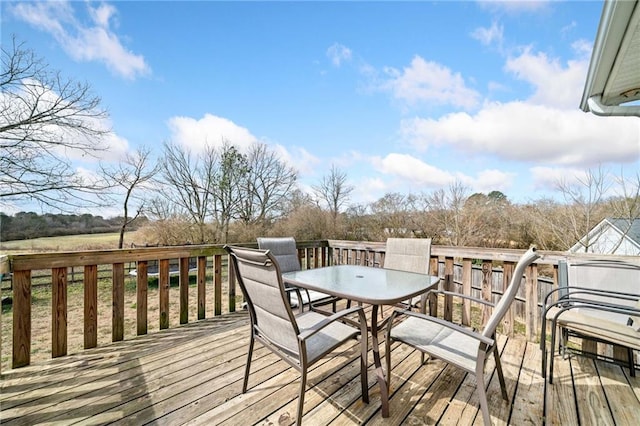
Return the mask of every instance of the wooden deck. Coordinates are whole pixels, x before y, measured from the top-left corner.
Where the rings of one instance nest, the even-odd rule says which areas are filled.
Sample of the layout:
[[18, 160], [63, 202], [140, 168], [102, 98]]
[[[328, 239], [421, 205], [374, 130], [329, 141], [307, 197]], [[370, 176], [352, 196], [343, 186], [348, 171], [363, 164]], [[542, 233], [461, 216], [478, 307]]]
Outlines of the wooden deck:
[[[248, 341], [248, 316], [244, 311], [116, 343], [97, 349], [2, 373], [0, 404], [1, 423], [8, 425], [63, 424], [168, 424], [212, 425], [291, 424], [295, 414], [299, 383], [298, 373], [258, 344], [249, 383], [250, 389], [245, 395], [240, 393]], [[402, 344], [392, 348], [391, 418], [381, 418], [379, 393], [374, 374], [370, 374], [370, 404], [363, 404], [360, 399], [356, 342], [318, 363], [310, 373], [304, 408], [303, 423], [311, 425], [340, 424], [482, 424], [473, 378], [434, 360], [419, 369], [420, 355]], [[501, 337], [502, 359], [510, 402], [501, 399], [497, 377], [493, 374], [488, 388], [491, 416], [495, 424], [545, 424], [560, 424], [637, 425], [640, 418], [640, 379], [629, 377], [628, 369], [583, 358], [557, 359], [554, 384], [547, 389], [547, 401], [545, 405], [545, 382], [540, 375], [540, 351], [537, 345], [518, 338]]]

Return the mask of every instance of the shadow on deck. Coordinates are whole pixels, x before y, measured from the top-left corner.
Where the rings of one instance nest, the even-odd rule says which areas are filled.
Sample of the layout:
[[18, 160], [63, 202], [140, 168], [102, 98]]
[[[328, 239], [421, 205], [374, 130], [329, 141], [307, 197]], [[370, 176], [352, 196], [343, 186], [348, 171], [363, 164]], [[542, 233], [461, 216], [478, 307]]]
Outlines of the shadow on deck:
[[[2, 374], [0, 401], [1, 423], [9, 425], [64, 424], [199, 424], [213, 425], [291, 424], [295, 416], [299, 379], [298, 373], [258, 344], [254, 355], [248, 393], [240, 394], [249, 335], [248, 314], [239, 312], [119, 342]], [[339, 424], [482, 424], [473, 378], [434, 359], [419, 369], [420, 355], [406, 346], [392, 346], [391, 418], [381, 418], [379, 393], [374, 374], [370, 374], [370, 404], [364, 404], [360, 401], [358, 350], [356, 342], [352, 347], [345, 346], [313, 367], [310, 373], [303, 422], [310, 425]], [[545, 391], [545, 382], [540, 375], [540, 351], [538, 346], [523, 339], [501, 337], [502, 359], [510, 402], [501, 399], [497, 377], [493, 374], [487, 391], [493, 424], [561, 424], [601, 424], [636, 425], [640, 416], [640, 379], [629, 377], [628, 369], [583, 358], [556, 361], [554, 383]], [[494, 371], [492, 360], [485, 371]]]

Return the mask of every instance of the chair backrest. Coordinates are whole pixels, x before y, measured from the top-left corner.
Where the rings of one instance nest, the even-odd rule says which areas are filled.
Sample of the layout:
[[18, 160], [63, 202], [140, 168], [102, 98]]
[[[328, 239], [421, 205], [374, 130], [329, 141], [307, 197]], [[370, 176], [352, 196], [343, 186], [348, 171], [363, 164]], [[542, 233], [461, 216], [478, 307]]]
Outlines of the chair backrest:
[[509, 285], [500, 299], [493, 309], [493, 311], [482, 332], [486, 337], [492, 337], [497, 327], [510, 307], [517, 294], [523, 279], [525, 273], [525, 269], [540, 257], [535, 248], [531, 246], [521, 257], [517, 263]]
[[257, 241], [259, 249], [270, 251], [277, 261], [282, 273], [301, 270], [295, 238], [291, 237], [258, 237]]
[[[640, 256], [630, 256], [624, 259], [588, 258], [581, 256], [570, 256], [566, 261], [567, 272], [566, 277], [566, 286], [571, 287], [585, 287], [591, 289], [636, 294], [640, 294]], [[576, 297], [603, 301], [626, 306], [635, 307], [637, 300], [616, 299], [576, 293]], [[616, 322], [623, 323], [627, 322], [628, 315], [601, 310], [597, 312], [593, 311], [590, 313]], [[559, 285], [563, 284], [559, 276]]]
[[253, 328], [256, 336], [261, 337], [294, 357], [299, 357], [299, 349], [297, 336], [300, 332], [286, 297], [281, 272], [277, 260], [268, 250], [253, 249], [233, 246], [225, 246], [235, 270], [236, 276], [247, 303], [251, 318]]
[[388, 238], [386, 242], [386, 248], [384, 262], [384, 268], [427, 274], [429, 273], [429, 269], [431, 249], [431, 239], [411, 238]]

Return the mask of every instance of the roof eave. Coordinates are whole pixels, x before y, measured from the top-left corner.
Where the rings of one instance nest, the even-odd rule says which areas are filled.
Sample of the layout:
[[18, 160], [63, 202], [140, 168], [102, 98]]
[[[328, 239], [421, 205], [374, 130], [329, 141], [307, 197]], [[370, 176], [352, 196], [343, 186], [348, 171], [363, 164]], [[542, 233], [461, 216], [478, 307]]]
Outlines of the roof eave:
[[612, 116], [640, 116], [640, 105], [606, 105], [602, 103], [602, 96], [609, 77], [611, 73], [634, 10], [637, 1], [615, 1], [607, 0], [604, 5], [588, 71], [585, 86], [580, 105], [581, 109], [586, 112], [590, 111], [597, 115]]

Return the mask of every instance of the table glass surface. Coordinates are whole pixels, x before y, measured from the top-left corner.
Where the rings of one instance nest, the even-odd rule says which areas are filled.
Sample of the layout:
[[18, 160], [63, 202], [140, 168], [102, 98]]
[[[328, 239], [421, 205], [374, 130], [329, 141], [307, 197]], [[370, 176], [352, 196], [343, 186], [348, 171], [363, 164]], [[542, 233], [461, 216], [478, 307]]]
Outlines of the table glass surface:
[[339, 265], [284, 273], [283, 278], [285, 282], [299, 286], [333, 295], [373, 304], [394, 304], [420, 294], [438, 283], [439, 277], [404, 271], [354, 265]]

